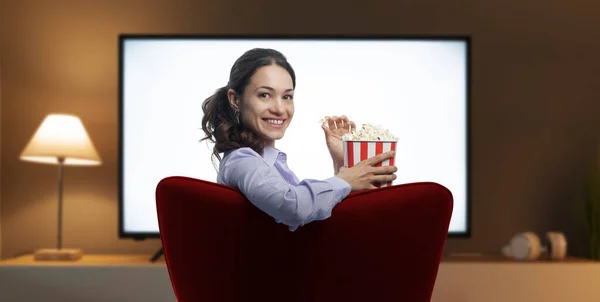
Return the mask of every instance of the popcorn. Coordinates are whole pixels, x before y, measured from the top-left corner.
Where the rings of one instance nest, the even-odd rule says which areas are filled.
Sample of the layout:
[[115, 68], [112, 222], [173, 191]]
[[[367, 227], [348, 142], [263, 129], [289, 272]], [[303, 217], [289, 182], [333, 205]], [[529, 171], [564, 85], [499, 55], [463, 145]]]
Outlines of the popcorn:
[[[398, 137], [393, 135], [389, 130], [383, 129], [380, 125], [375, 126], [371, 124], [363, 124], [360, 130], [353, 129], [348, 133], [342, 136], [342, 140], [346, 141], [350, 140], [357, 141], [397, 141], [400, 139]], [[327, 124], [329, 118], [325, 117], [319, 121], [323, 124]]]
[[377, 140], [384, 141], [397, 141], [400, 139], [395, 136], [388, 130], [384, 129], [380, 126], [376, 126], [369, 124], [363, 124], [360, 130], [357, 131], [356, 129], [342, 136], [342, 140], [355, 140], [362, 141], [360, 140], [379, 141]]

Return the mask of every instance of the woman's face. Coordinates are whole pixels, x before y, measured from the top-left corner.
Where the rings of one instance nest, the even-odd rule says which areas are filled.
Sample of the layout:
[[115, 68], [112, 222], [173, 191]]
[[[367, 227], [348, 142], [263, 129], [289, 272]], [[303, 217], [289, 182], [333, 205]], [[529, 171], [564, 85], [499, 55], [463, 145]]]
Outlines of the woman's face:
[[228, 94], [230, 102], [233, 107], [241, 112], [240, 118], [242, 123], [258, 134], [261, 138], [265, 140], [265, 146], [269, 146], [274, 147], [275, 140], [281, 139], [290, 123], [294, 114], [294, 105], [293, 98], [294, 94], [292, 78], [287, 70], [277, 65], [268, 65], [260, 68], [256, 70], [240, 99], [231, 89]]

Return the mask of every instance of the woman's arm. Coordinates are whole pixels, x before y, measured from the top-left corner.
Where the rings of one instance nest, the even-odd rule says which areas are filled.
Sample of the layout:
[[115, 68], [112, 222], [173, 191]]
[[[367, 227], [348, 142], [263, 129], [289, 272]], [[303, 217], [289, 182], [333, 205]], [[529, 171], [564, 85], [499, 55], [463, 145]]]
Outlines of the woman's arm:
[[344, 162], [342, 161], [337, 161], [333, 160], [334, 168], [334, 175], [337, 175], [339, 172], [340, 168], [344, 166]]
[[332, 209], [344, 198], [350, 193], [351, 187], [347, 182], [337, 177], [333, 177], [323, 180], [304, 179], [297, 185], [292, 185], [285, 181], [276, 168], [270, 166], [255, 152], [248, 148], [240, 148], [227, 156], [226, 161], [221, 167], [222, 179], [228, 185], [235, 186], [258, 208], [277, 220], [277, 222], [289, 225], [291, 232], [303, 225], [316, 220], [323, 220], [331, 216]]

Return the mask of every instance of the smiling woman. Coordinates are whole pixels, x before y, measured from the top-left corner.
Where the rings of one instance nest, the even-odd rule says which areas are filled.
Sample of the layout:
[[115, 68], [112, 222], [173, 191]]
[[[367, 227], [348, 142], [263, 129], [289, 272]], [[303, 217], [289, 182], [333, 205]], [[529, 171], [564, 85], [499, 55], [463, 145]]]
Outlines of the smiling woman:
[[[253, 49], [243, 54], [234, 64], [230, 72], [230, 78], [227, 85], [219, 89], [211, 96], [205, 100], [202, 107], [204, 112], [202, 127], [206, 135], [202, 140], [210, 139], [215, 144], [213, 151], [213, 158], [221, 159], [219, 154], [243, 147], [247, 147], [262, 155], [266, 140], [280, 139], [284, 134], [286, 125], [274, 138], [261, 130], [260, 125], [267, 124], [256, 119], [287, 119], [288, 126], [294, 109], [292, 100], [287, 102], [295, 87], [295, 72], [282, 54], [275, 50], [269, 49]], [[284, 105], [281, 101], [281, 96], [277, 95], [276, 89], [284, 90], [286, 101]], [[274, 112], [264, 111], [275, 102]]]
[[[334, 176], [324, 180], [307, 179], [300, 181], [286, 164], [287, 154], [275, 148], [275, 141], [282, 138], [294, 115], [294, 93], [296, 82], [294, 71], [283, 54], [275, 50], [255, 48], [246, 52], [236, 61], [231, 69], [229, 82], [204, 101], [202, 125], [205, 136], [202, 140], [208, 139], [214, 143], [213, 156], [218, 158], [220, 162], [217, 178], [218, 183], [236, 187], [258, 208], [274, 218], [277, 222], [287, 224], [292, 231], [311, 221], [327, 219], [331, 214], [332, 209], [352, 191], [375, 188], [373, 182], [387, 182], [395, 179], [396, 166], [372, 167], [378, 163], [393, 157], [393, 153], [386, 153], [373, 157], [350, 168], [339, 166], [339, 153], [342, 152], [339, 139], [333, 139], [334, 135], [346, 134], [350, 129], [335, 129], [323, 128], [334, 164]], [[354, 124], [344, 117], [347, 126]], [[218, 153], [225, 153], [222, 161]]]
[[252, 76], [248, 85], [241, 94], [237, 92], [233, 89], [229, 89], [227, 94], [230, 105], [237, 112], [239, 112], [241, 124], [253, 130], [263, 142], [264, 146], [274, 147], [275, 140], [281, 139], [290, 123], [294, 114], [294, 109], [293, 96], [295, 84], [290, 72], [287, 69], [275, 64], [258, 68]]

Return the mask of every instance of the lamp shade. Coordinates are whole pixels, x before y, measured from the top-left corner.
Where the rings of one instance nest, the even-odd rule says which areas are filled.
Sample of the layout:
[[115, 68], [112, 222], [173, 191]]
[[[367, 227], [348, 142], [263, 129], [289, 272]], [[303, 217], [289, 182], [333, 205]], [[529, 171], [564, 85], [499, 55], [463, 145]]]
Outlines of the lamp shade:
[[80, 119], [76, 116], [64, 114], [50, 114], [44, 120], [38, 128], [21, 154], [20, 159], [26, 161], [51, 164], [59, 164], [59, 158], [64, 158], [64, 165], [78, 165], [82, 166], [97, 165], [101, 165], [101, 160]]

